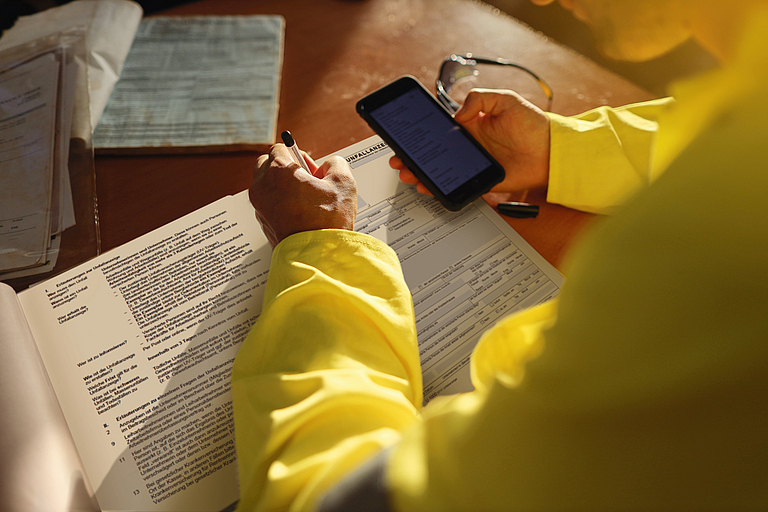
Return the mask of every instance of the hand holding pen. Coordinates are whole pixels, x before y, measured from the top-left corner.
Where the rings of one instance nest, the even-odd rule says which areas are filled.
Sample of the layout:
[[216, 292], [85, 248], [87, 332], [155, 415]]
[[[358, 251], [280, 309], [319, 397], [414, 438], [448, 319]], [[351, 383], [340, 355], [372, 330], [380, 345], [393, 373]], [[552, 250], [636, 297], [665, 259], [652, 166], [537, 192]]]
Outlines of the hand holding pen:
[[[274, 247], [287, 237], [300, 232], [325, 229], [340, 229], [353, 230], [357, 208], [357, 192], [356, 183], [349, 166], [343, 158], [337, 157], [328, 158], [318, 167], [311, 158], [305, 156], [299, 151], [294, 139], [288, 134], [290, 138], [284, 136], [291, 145], [275, 144], [267, 154], [259, 156], [255, 170], [253, 182], [249, 190], [249, 197], [255, 209], [255, 213], [270, 244]], [[296, 163], [301, 164], [302, 170], [297, 170]]]

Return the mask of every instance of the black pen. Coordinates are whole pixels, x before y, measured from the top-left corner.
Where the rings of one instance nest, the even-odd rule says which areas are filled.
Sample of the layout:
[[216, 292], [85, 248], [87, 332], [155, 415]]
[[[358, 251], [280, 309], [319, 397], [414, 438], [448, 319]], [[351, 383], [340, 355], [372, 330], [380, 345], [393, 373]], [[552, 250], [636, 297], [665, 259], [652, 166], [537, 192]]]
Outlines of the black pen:
[[504, 202], [498, 204], [497, 208], [500, 213], [506, 216], [514, 218], [532, 218], [537, 216], [539, 212], [539, 205], [519, 202]]
[[295, 161], [302, 166], [303, 169], [312, 174], [311, 172], [290, 131], [286, 130], [281, 133], [281, 137], [283, 141], [286, 146], [293, 154]]

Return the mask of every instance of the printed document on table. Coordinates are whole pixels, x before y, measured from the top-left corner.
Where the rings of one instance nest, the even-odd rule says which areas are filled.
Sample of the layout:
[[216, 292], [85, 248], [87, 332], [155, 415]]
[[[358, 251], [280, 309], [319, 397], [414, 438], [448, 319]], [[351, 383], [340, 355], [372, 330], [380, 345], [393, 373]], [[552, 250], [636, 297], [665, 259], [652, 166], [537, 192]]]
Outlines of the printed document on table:
[[[248, 200], [247, 190], [218, 201], [18, 294], [19, 299], [97, 499], [104, 510], [182, 511], [193, 510], [219, 511], [238, 499], [230, 376], [236, 352], [260, 314], [272, 252]], [[351, 163], [359, 186], [357, 229], [385, 241], [397, 252], [414, 301], [426, 403], [437, 395], [471, 389], [468, 360], [481, 333], [508, 313], [545, 301], [557, 294], [563, 278], [481, 200], [458, 212], [448, 212], [433, 199], [400, 182], [397, 173], [387, 165], [391, 150], [376, 136], [337, 153]]]
[[90, 482], [103, 510], [181, 511], [198, 510], [221, 511], [238, 498], [230, 385], [230, 372], [238, 348], [259, 314], [271, 253], [245, 192], [220, 200], [22, 292], [18, 296]]
[[32, 267], [45, 263], [51, 232], [51, 204], [54, 174], [55, 143], [60, 61], [55, 51], [50, 51], [12, 68], [0, 72], [0, 187], [0, 271]]
[[140, 25], [118, 81], [94, 134], [94, 148], [102, 149], [154, 148], [158, 150], [172, 148], [218, 146], [261, 146], [273, 143], [275, 139], [283, 50], [284, 19], [279, 16], [207, 16], [203, 17], [161, 17], [144, 19]]
[[469, 374], [469, 358], [482, 333], [504, 316], [549, 300], [557, 294], [563, 282], [563, 276], [538, 253], [481, 198], [458, 212], [447, 211], [433, 198], [417, 193], [414, 187], [403, 184], [388, 163], [393, 152], [379, 137], [372, 137], [339, 152], [351, 165], [358, 184], [359, 199], [356, 231], [367, 233], [385, 242], [397, 252], [409, 288], [413, 297], [426, 403], [438, 395], [473, 390]]

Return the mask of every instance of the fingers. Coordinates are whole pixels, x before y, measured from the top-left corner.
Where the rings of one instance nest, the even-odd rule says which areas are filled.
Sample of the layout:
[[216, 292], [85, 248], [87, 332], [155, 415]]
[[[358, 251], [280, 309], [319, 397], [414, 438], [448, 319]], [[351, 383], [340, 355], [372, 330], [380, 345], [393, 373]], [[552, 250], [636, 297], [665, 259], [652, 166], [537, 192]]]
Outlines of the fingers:
[[454, 115], [455, 120], [461, 123], [465, 123], [473, 119], [482, 112], [490, 112], [492, 108], [492, 105], [489, 97], [490, 93], [483, 93], [473, 89], [467, 96], [464, 103]]
[[294, 168], [299, 165], [293, 160], [293, 156], [284, 144], [275, 144], [270, 148], [269, 152], [258, 157], [256, 166], [254, 170], [254, 178], [256, 178], [270, 170], [270, 171]]
[[512, 103], [519, 103], [519, 98], [517, 94], [512, 91], [502, 90], [480, 89], [474, 89], [468, 93], [464, 103], [456, 113], [454, 117], [460, 123], [466, 123], [472, 120], [482, 113], [493, 115], [507, 107]]
[[320, 167], [315, 166], [317, 170], [314, 172], [314, 176], [320, 179], [325, 179], [327, 176], [330, 179], [338, 179], [345, 180], [351, 178], [351, 169], [344, 159], [338, 156], [334, 156], [327, 159]]
[[403, 171], [401, 170], [406, 170], [407, 168], [403, 162], [396, 156], [392, 156], [389, 161], [389, 164], [393, 169]]
[[416, 189], [419, 193], [430, 196], [433, 196], [432, 192], [427, 189], [420, 181], [416, 185]]
[[354, 228], [357, 203], [356, 183], [347, 162], [340, 157], [332, 157], [319, 166], [307, 154], [303, 155], [308, 166], [315, 175], [308, 173], [296, 162], [292, 153], [282, 144], [275, 144], [267, 154], [258, 157], [253, 182], [249, 190], [249, 195], [259, 221], [267, 238], [273, 247], [288, 236], [298, 232], [330, 228], [350, 230]]
[[270, 158], [268, 154], [263, 154], [258, 157], [256, 164], [254, 168], [254, 178], [260, 174], [263, 170]]
[[415, 185], [418, 192], [423, 194], [432, 196], [433, 195], [404, 164], [398, 157], [394, 156], [390, 158], [389, 163], [391, 167], [399, 172], [399, 180], [409, 185]]
[[313, 176], [317, 176], [317, 173], [319, 168], [317, 164], [311, 157], [307, 152], [301, 151], [303, 157], [309, 168], [310, 172]]
[[[254, 171], [254, 177], [270, 169], [274, 171], [276, 169], [281, 169], [294, 171], [298, 168], [304, 169], [301, 163], [297, 162], [294, 153], [283, 144], [278, 143], [271, 147], [269, 153], [261, 155], [257, 158], [257, 162]], [[301, 154], [308, 167], [311, 174], [315, 175], [318, 169], [318, 165], [306, 152], [302, 151]]]
[[418, 179], [416, 177], [398, 157], [394, 156], [390, 158], [389, 163], [390, 167], [391, 167], [399, 172], [399, 179], [403, 182], [410, 185], [415, 185], [418, 183]]
[[[279, 172], [283, 170], [294, 172], [303, 168], [299, 163], [295, 161], [295, 154], [283, 144], [278, 143], [272, 146], [268, 154], [260, 155], [257, 160], [257, 164], [255, 170], [255, 176], [261, 173], [268, 172]], [[320, 167], [307, 153], [302, 151], [302, 155], [311, 173], [315, 178], [322, 179], [329, 174], [343, 175], [348, 178], [352, 176], [349, 167], [343, 159], [339, 157], [331, 157]]]
[[399, 171], [399, 179], [404, 183], [411, 185], [416, 185], [420, 182], [416, 177], [409, 169], [404, 169]]
[[419, 180], [398, 157], [394, 156], [390, 158], [389, 165], [391, 167], [399, 172], [399, 177], [400, 181], [410, 185], [419, 185]]

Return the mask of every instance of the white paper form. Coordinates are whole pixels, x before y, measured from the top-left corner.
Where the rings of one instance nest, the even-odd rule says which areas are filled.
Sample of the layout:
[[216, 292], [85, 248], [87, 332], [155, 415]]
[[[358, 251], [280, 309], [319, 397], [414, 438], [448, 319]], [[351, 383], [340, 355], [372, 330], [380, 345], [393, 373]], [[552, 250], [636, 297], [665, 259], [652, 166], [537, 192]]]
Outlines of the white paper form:
[[414, 188], [400, 182], [396, 171], [389, 167], [388, 161], [393, 152], [379, 137], [372, 137], [348, 148], [341, 154], [352, 165], [358, 185], [358, 215], [355, 230], [370, 234], [384, 241], [397, 252], [409, 288], [413, 297], [426, 403], [440, 394], [457, 393], [473, 389], [469, 374], [469, 358], [482, 333], [504, 316], [551, 299], [558, 293], [564, 278], [494, 211], [481, 198], [459, 212], [446, 211], [435, 199], [417, 193]]
[[262, 145], [274, 142], [282, 62], [284, 21], [281, 16], [210, 16], [206, 17], [164, 17], [146, 19], [141, 22], [121, 75], [94, 134], [94, 147], [102, 149], [117, 148], [145, 148]]
[[49, 51], [17, 66], [0, 73], [0, 251], [0, 270], [5, 270], [31, 267], [45, 263], [46, 255], [51, 233], [51, 197], [53, 186], [56, 126], [60, 60], [55, 51]]

